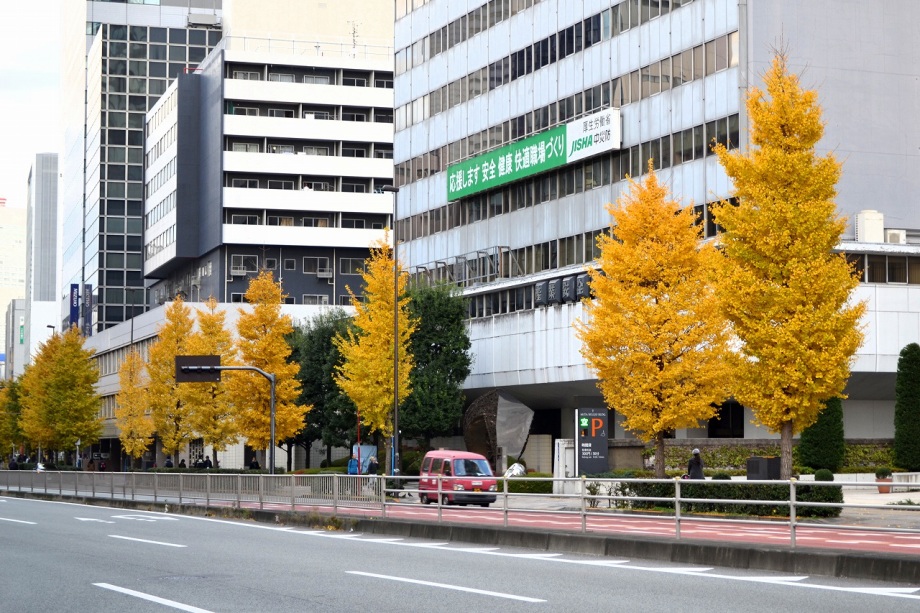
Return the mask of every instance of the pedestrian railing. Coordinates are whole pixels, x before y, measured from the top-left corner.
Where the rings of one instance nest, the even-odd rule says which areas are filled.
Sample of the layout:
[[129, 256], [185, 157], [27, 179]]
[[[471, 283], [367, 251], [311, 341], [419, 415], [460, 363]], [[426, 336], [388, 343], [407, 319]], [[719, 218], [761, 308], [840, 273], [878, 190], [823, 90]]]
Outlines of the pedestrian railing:
[[[681, 539], [681, 527], [688, 522], [725, 522], [726, 516], [743, 523], [788, 526], [790, 544], [795, 547], [797, 530], [803, 525], [813, 528], [823, 525], [804, 517], [822, 509], [881, 509], [911, 514], [920, 513], [920, 505], [902, 501], [895, 505], [838, 502], [836, 497], [819, 494], [844, 485], [839, 482], [797, 481], [646, 479], [574, 479], [526, 478], [526, 483], [549, 483], [554, 493], [513, 493], [515, 478], [499, 478], [495, 501], [488, 509], [469, 506], [462, 515], [450, 512], [441, 495], [449, 491], [439, 479], [435, 490], [424, 491], [434, 507], [426, 516], [412, 515], [416, 520], [456, 523], [469, 520], [469, 513], [500, 513], [503, 526], [513, 526], [522, 515], [549, 515], [571, 519], [561, 529], [585, 533], [602, 531], [602, 521], [618, 514], [649, 511], [655, 519], [671, 519], [675, 537]], [[309, 475], [222, 474], [206, 473], [22, 471], [0, 471], [0, 492], [23, 492], [100, 499], [120, 499], [142, 502], [246, 509], [279, 510], [388, 517], [400, 515], [400, 509], [420, 502], [417, 477], [368, 475], [364, 476], [333, 474]], [[752, 499], [755, 486], [783, 487], [782, 499]], [[866, 481], [847, 481], [846, 488], [876, 488], [878, 483]], [[735, 511], [742, 505], [764, 513], [742, 516]], [[866, 529], [862, 526], [835, 522], [833, 529]], [[920, 532], [916, 529], [902, 528], [872, 528], [878, 531]], [[736, 496], [713, 497], [725, 491]], [[920, 515], [915, 515], [914, 525], [920, 526]]]

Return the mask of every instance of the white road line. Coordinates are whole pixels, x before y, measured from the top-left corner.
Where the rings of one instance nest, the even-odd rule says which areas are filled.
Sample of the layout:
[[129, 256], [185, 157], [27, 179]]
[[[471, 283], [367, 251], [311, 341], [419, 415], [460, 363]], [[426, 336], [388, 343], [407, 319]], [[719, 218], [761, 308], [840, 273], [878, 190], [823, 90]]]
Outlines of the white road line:
[[152, 544], [174, 547], [179, 548], [186, 548], [186, 545], [169, 543], [142, 539], [123, 536], [115, 535], [108, 535], [109, 537], [119, 539]]
[[455, 585], [426, 581], [378, 574], [355, 571], [346, 571], [346, 573], [356, 575], [427, 586], [479, 594], [501, 598], [536, 603], [546, 602], [545, 600], [523, 596], [464, 587]]
[[34, 522], [5, 518], [0, 517], [0, 521], [5, 521], [9, 522], [25, 524], [32, 525], [36, 525], [36, 522]]
[[138, 598], [192, 613], [212, 613], [211, 611], [144, 593], [137, 591], [105, 583], [95, 583], [92, 585], [105, 589], [117, 592]]
[[116, 522], [106, 520], [91, 518], [75, 517], [75, 519], [79, 521], [90, 522], [94, 522], [110, 524], [115, 524]]

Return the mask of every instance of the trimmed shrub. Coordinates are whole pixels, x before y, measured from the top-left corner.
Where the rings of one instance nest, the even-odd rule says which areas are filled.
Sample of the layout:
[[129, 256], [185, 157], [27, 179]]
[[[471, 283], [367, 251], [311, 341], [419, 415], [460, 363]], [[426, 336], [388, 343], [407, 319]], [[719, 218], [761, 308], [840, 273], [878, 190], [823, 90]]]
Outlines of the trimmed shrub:
[[899, 356], [895, 391], [895, 406], [894, 425], [895, 429], [894, 444], [894, 460], [896, 465], [909, 471], [920, 471], [920, 344], [910, 343], [902, 349]]
[[818, 469], [827, 469], [831, 471], [837, 471], [843, 466], [846, 448], [844, 438], [842, 403], [840, 398], [832, 398], [827, 400], [815, 423], [802, 431], [798, 445], [798, 463], [802, 466]]
[[[534, 479], [552, 479], [553, 475], [550, 473], [538, 473], [529, 473], [525, 476], [511, 478], [507, 479], [509, 493], [544, 494], [552, 494], [553, 490], [553, 485], [552, 481], [538, 481]], [[497, 484], [499, 493], [503, 491], [503, 479], [499, 479]]]

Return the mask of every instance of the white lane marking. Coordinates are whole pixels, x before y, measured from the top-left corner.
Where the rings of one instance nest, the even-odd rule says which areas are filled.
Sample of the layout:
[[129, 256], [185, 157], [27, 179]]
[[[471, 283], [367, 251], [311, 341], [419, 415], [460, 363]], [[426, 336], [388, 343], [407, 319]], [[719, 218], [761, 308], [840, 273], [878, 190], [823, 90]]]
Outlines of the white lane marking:
[[514, 554], [513, 553], [514, 557], [526, 559], [545, 559], [558, 557], [563, 554], [557, 553], [533, 553], [531, 554]]
[[889, 545], [892, 547], [909, 548], [920, 548], [920, 544], [909, 544], [893, 543]]
[[138, 598], [167, 606], [180, 610], [192, 613], [212, 613], [211, 611], [155, 596], [141, 592], [105, 583], [93, 583], [94, 586], [124, 594]]
[[167, 521], [179, 521], [178, 518], [162, 515], [151, 516], [147, 515], [140, 515], [128, 514], [126, 515], [116, 515], [111, 517], [114, 519], [122, 519], [146, 522], [155, 522], [160, 520]]
[[448, 584], [406, 578], [358, 571], [346, 571], [346, 573], [374, 578], [440, 588], [484, 595], [527, 602], [537, 603], [546, 602], [546, 600], [505, 593], [489, 591]]
[[117, 522], [115, 522], [106, 520], [91, 518], [75, 517], [76, 520], [80, 521], [91, 522], [95, 522], [109, 524], [113, 524]]
[[108, 535], [109, 537], [119, 539], [152, 544], [174, 547], [179, 548], [186, 548], [187, 545], [178, 544], [155, 541], [129, 537], [117, 535]]
[[36, 525], [36, 522], [32, 522], [28, 521], [5, 518], [0, 517], [0, 521], [5, 521], [9, 522], [25, 524], [32, 525]]

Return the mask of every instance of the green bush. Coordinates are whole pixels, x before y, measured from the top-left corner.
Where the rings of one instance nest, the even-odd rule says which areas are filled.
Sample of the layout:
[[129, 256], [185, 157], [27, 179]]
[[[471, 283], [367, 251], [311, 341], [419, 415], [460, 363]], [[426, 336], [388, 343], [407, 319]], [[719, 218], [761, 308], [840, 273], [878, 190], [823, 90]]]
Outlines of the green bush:
[[899, 356], [895, 391], [895, 408], [894, 425], [895, 429], [894, 446], [894, 457], [896, 465], [910, 471], [920, 471], [920, 344], [910, 343], [902, 349]]
[[875, 469], [875, 477], [880, 479], [889, 478], [892, 476], [892, 471], [890, 467], [884, 466], [880, 466]]
[[401, 467], [401, 475], [419, 476], [421, 464], [425, 454], [420, 450], [410, 449], [408, 450], [403, 450], [400, 457]]
[[798, 465], [819, 469], [828, 469], [832, 471], [838, 471], [843, 465], [845, 457], [845, 448], [842, 403], [840, 398], [832, 398], [827, 400], [815, 423], [802, 431], [797, 448], [798, 452], [797, 461]]
[[[552, 479], [553, 475], [550, 473], [529, 473], [525, 476], [509, 478], [507, 480], [509, 493], [542, 494], [553, 494], [553, 485], [552, 481], [539, 481], [535, 479]], [[503, 492], [503, 481], [506, 479], [499, 479], [497, 486], [499, 492]]]

